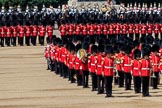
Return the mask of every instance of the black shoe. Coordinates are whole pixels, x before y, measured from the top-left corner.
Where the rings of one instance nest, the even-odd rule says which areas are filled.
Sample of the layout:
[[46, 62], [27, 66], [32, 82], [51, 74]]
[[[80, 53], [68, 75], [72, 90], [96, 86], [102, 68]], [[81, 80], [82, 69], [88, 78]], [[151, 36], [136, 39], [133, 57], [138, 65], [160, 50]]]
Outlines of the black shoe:
[[110, 94], [107, 94], [105, 97], [105, 98], [112, 97], [114, 97]]

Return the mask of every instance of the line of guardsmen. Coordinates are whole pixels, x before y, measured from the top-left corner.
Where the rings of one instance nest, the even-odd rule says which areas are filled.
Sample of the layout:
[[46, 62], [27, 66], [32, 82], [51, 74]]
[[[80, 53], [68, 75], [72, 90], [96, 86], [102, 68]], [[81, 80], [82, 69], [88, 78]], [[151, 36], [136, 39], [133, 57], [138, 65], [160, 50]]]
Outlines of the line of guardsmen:
[[60, 33], [62, 38], [67, 37], [70, 39], [74, 37], [80, 37], [95, 36], [96, 38], [97, 39], [102, 37], [107, 38], [108, 35], [113, 37], [120, 38], [123, 36], [127, 36], [128, 35], [133, 41], [134, 37], [135, 39], [139, 39], [140, 35], [144, 36], [145, 35], [155, 35], [155, 38], [159, 39], [159, 35], [160, 35], [160, 39], [162, 39], [162, 24], [157, 24], [159, 23], [153, 24], [131, 24], [123, 23], [125, 24], [120, 23], [102, 24], [94, 24], [89, 23], [85, 24], [62, 24], [59, 28]]
[[25, 45], [24, 44], [24, 37], [25, 39], [25, 44], [28, 46], [30, 46], [30, 43], [35, 46], [37, 42], [35, 41], [37, 41], [37, 37], [39, 37], [39, 43], [40, 45], [44, 45], [44, 39], [46, 35], [47, 32], [48, 37], [52, 38], [53, 34], [53, 27], [50, 25], [46, 26], [42, 25], [16, 25], [18, 26], [14, 25], [9, 25], [5, 26], [7, 25], [2, 26], [1, 24], [0, 31], [0, 44], [3, 48], [4, 47], [6, 43], [6, 46], [11, 46], [11, 44], [14, 46], [16, 46], [17, 40], [18, 38], [18, 44], [21, 46]]
[[[91, 37], [92, 36], [82, 37], [77, 37], [75, 41], [75, 39], [69, 40], [66, 36], [61, 39], [54, 36], [52, 43], [50, 41], [48, 37], [47, 40], [48, 45], [45, 49], [45, 56], [47, 60], [47, 64], [48, 68], [46, 69], [50, 69], [64, 78], [68, 78], [71, 83], [77, 82], [77, 86], [83, 86], [84, 89], [90, 86], [88, 84], [89, 80], [89, 74], [91, 75], [92, 83], [92, 91], [98, 91], [98, 94], [103, 94], [106, 90], [106, 97], [112, 97], [112, 91], [113, 77], [114, 79], [114, 83], [119, 85], [119, 87], [125, 87], [125, 90], [131, 90], [132, 76], [134, 83], [134, 93], [142, 93], [142, 97], [150, 96], [149, 91], [149, 82], [154, 89], [158, 89], [160, 74], [162, 71], [162, 40], [157, 41], [153, 36], [149, 35], [142, 35], [139, 40], [132, 40], [127, 36], [123, 36], [123, 38], [118, 39], [114, 38], [110, 38], [109, 35], [107, 39], [103, 37], [98, 40], [95, 39], [95, 36]], [[86, 53], [84, 56], [84, 51]]]

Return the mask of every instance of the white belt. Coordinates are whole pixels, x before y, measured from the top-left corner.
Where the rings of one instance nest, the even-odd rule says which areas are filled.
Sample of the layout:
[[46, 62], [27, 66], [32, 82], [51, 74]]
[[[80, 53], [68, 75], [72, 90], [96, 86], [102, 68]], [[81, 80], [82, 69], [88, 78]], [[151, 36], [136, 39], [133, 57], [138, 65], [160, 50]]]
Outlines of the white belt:
[[150, 68], [142, 68], [142, 70], [150, 70]]
[[91, 64], [91, 66], [95, 66], [95, 64]]
[[79, 64], [77, 61], [76, 64]]
[[132, 68], [135, 70], [139, 70], [139, 68]]
[[115, 67], [104, 66], [104, 68], [109, 69], [113, 69]]
[[124, 66], [131, 66], [131, 64], [124, 64]]
[[155, 66], [160, 65], [158, 64], [152, 64]]
[[99, 67], [103, 67], [100, 65], [96, 66]]
[[89, 31], [93, 31], [95, 30], [91, 30]]
[[74, 30], [70, 30], [68, 31], [72, 31]]
[[61, 56], [65, 57], [65, 55], [63, 55]]
[[72, 62], [69, 63], [72, 64]]

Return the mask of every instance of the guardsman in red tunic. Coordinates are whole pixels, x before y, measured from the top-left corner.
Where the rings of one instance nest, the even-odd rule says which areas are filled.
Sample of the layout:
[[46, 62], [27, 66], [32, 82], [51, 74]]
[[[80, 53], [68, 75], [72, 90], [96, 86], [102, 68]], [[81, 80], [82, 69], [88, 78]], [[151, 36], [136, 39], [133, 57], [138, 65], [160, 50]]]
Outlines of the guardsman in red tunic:
[[150, 55], [150, 49], [148, 47], [144, 47], [143, 49], [142, 47], [142, 57], [143, 57], [141, 61], [141, 71], [142, 85], [142, 95], [143, 97], [148, 96], [149, 96], [149, 81], [151, 73], [151, 65], [149, 57]]
[[[82, 59], [80, 70], [82, 71], [82, 76], [83, 80], [82, 78], [83, 82], [83, 88], [88, 88], [89, 75], [88, 66], [88, 57], [85, 57], [86, 60], [84, 60]], [[84, 43], [82, 48], [84, 49], [86, 53], [88, 52], [89, 44], [85, 42], [86, 43]]]
[[160, 66], [160, 71], [162, 74], [162, 42], [161, 44], [159, 52], [160, 58], [160, 63], [159, 68]]
[[121, 46], [119, 49], [120, 52], [117, 54], [116, 55], [116, 61], [115, 59], [116, 65], [116, 69], [119, 75], [119, 87], [124, 87], [124, 73], [122, 69], [123, 57], [125, 56], [124, 49], [125, 51], [124, 46], [124, 44], [119, 45]]
[[148, 24], [147, 27], [147, 31], [148, 35], [151, 35], [152, 37], [152, 33], [153, 27], [152, 29], [152, 24]]
[[11, 42], [13, 46], [16, 46], [16, 40], [18, 32], [17, 31], [17, 26], [11, 26], [12, 32], [12, 37]]
[[91, 52], [91, 54], [88, 58], [88, 67], [91, 74], [92, 80], [92, 91], [96, 91], [97, 89], [97, 77], [95, 71], [96, 73], [96, 60], [97, 46], [96, 45], [92, 45]]
[[10, 46], [11, 40], [11, 29], [9, 25], [6, 27], [6, 33], [5, 42], [7, 46]]
[[1, 29], [1, 47], [4, 47], [4, 39], [6, 35], [6, 26], [2, 26]]
[[111, 39], [114, 37], [114, 25], [112, 24], [110, 24], [108, 29], [109, 31], [108, 30], [109, 34], [108, 32], [108, 38]]
[[120, 33], [120, 24], [116, 24], [115, 29], [115, 34], [118, 39], [119, 39], [120, 35], [119, 37]]
[[160, 57], [158, 51], [159, 53], [160, 47], [156, 44], [155, 43], [152, 47], [152, 51], [153, 53], [151, 55], [151, 62], [153, 73], [156, 77], [152, 79], [153, 81], [152, 86], [153, 84], [153, 89], [158, 89], [157, 84], [158, 86], [158, 82], [160, 70], [159, 66], [160, 64]]
[[87, 26], [88, 25], [82, 25], [82, 35], [83, 37], [87, 37], [87, 31], [88, 33]]
[[141, 27], [141, 34], [142, 36], [146, 36], [146, 30], [147, 28], [145, 24], [142, 24]]
[[103, 55], [104, 49], [104, 45], [99, 45], [98, 48], [98, 52], [99, 52], [96, 57], [97, 62], [95, 63], [97, 64], [96, 68], [97, 82], [98, 94], [100, 94], [104, 93], [104, 77], [102, 75], [103, 67], [102, 63], [104, 59]]
[[108, 25], [107, 24], [103, 24], [103, 33], [102, 31], [103, 37], [107, 38], [108, 32]]
[[74, 36], [74, 24], [70, 24], [69, 26], [68, 33], [68, 37], [71, 42]]
[[123, 65], [122, 63], [123, 67], [124, 74], [125, 80], [125, 90], [131, 90], [131, 82], [132, 78], [131, 74], [132, 70], [132, 58], [130, 57], [131, 51], [131, 47], [130, 49], [128, 45], [125, 49], [125, 54], [126, 54], [123, 58]]
[[105, 58], [104, 57], [103, 68], [103, 75], [105, 79], [105, 83], [106, 95], [105, 97], [112, 97], [112, 85], [114, 73], [114, 58], [112, 56], [113, 52], [113, 48], [110, 46], [106, 46], [105, 51], [106, 55], [107, 54]]
[[25, 30], [25, 42], [27, 46], [30, 46], [30, 42], [31, 32], [31, 27], [29, 26], [24, 26]]
[[[44, 40], [46, 33], [46, 26], [42, 25], [40, 26], [39, 27], [39, 43], [42, 45], [44, 45]], [[50, 36], [52, 35], [50, 34], [49, 38], [50, 38], [50, 42], [51, 41], [51, 37]], [[51, 27], [50, 30], [48, 29], [50, 31], [53, 29]], [[36, 29], [37, 31], [38, 33], [38, 29]], [[52, 32], [54, 31], [50, 32], [51, 34]]]
[[96, 25], [96, 34], [97, 38], [96, 36], [97, 41], [102, 38], [101, 36], [102, 32], [102, 28], [101, 24], [97, 24], [99, 25]]
[[135, 39], [139, 40], [140, 30], [140, 24], [135, 24], [134, 30], [135, 34]]
[[66, 29], [65, 24], [62, 24], [59, 28], [60, 34], [62, 39], [65, 38], [66, 38]]
[[[77, 86], [82, 86], [82, 73], [80, 69], [81, 65], [81, 61], [82, 62], [80, 58], [78, 56], [74, 56], [77, 57], [75, 59], [75, 63], [74, 64], [76, 73], [77, 81]], [[81, 44], [77, 44], [76, 47], [75, 52], [77, 55], [77, 53], [81, 48]]]
[[135, 49], [134, 52], [134, 56], [133, 54], [134, 58], [132, 65], [132, 72], [134, 83], [134, 89], [135, 93], [141, 93], [141, 60], [140, 62], [141, 56], [141, 51], [139, 49]]
[[22, 45], [23, 47], [24, 41], [24, 35], [25, 31], [23, 26], [22, 25], [18, 25], [19, 37], [18, 41], [21, 47]]
[[71, 83], [75, 83], [76, 79], [74, 78], [75, 74], [74, 64], [75, 62], [75, 55], [76, 57], [75, 52], [75, 45], [71, 45], [70, 48], [71, 46], [70, 50], [69, 59], [69, 64], [70, 74], [69, 78], [70, 76]]
[[154, 24], [154, 28], [153, 31], [154, 29], [155, 38], [158, 38], [159, 34], [159, 26], [160, 28], [159, 24]]
[[95, 39], [94, 34], [95, 36], [95, 28], [93, 24], [92, 23], [89, 27], [89, 35], [90, 37], [94, 37]]
[[127, 29], [128, 29], [126, 24], [122, 24], [124, 25], [121, 25], [121, 30], [122, 36], [127, 36]]
[[31, 25], [32, 32], [31, 35], [32, 33], [31, 39], [31, 43], [35, 46], [36, 46], [36, 42], [38, 34], [38, 29], [37, 25]]
[[53, 32], [53, 27], [50, 25], [48, 25], [47, 28], [46, 32], [47, 30], [47, 34], [50, 39], [51, 40], [52, 40]]
[[133, 40], [134, 38], [134, 24], [130, 24], [127, 26], [129, 26], [128, 30], [129, 38]]

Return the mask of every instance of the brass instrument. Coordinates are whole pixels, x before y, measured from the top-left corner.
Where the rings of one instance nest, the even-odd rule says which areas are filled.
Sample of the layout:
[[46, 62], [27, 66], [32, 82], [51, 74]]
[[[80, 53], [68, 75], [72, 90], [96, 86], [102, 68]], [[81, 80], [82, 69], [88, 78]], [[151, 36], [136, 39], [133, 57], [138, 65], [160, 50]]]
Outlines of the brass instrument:
[[82, 62], [86, 64], [87, 62], [88, 64], [88, 59], [86, 51], [84, 49], [80, 49], [79, 51], [78, 49], [77, 56], [78, 58], [82, 60]]

